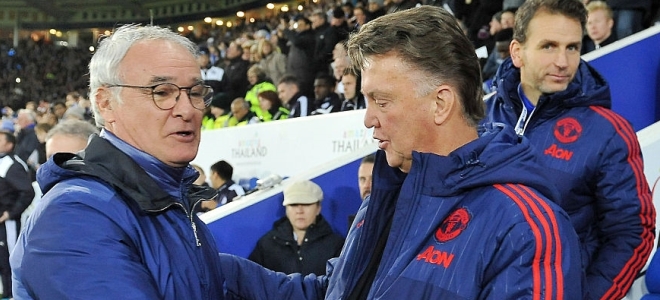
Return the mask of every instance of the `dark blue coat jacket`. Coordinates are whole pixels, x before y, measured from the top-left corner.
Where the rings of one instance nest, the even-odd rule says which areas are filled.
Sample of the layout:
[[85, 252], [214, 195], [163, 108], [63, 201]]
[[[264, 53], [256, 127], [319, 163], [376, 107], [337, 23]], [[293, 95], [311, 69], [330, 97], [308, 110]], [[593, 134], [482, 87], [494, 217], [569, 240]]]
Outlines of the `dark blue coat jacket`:
[[542, 95], [533, 111], [526, 121], [518, 119], [524, 108], [517, 91], [520, 80], [520, 72], [508, 58], [501, 66], [495, 79], [497, 93], [486, 100], [487, 116], [485, 122], [501, 122], [518, 128], [518, 132], [530, 140], [534, 147], [536, 155], [562, 196], [557, 202], [569, 215], [580, 238], [583, 264], [586, 268], [588, 299], [619, 299], [623, 297], [646, 262], [653, 245], [655, 220], [655, 213], [648, 184], [643, 171], [643, 162], [640, 148], [635, 132], [626, 120], [610, 110], [611, 102], [609, 87], [600, 74], [585, 62], [581, 61], [576, 75], [565, 91]]
[[14, 295], [17, 299], [223, 299], [221, 284], [225, 280], [216, 267], [218, 252], [212, 234], [193, 212], [193, 206], [209, 194], [191, 193], [191, 184], [199, 174], [190, 167], [184, 168], [168, 167], [153, 157], [132, 147], [107, 132], [103, 132], [104, 137], [94, 137], [82, 155], [58, 153], [38, 170], [38, 182], [45, 193], [21, 235], [11, 258], [13, 275]]
[[223, 254], [221, 261], [223, 273], [231, 272], [234, 276], [227, 280], [227, 290], [247, 299], [322, 299], [327, 286], [326, 299], [345, 299], [355, 287], [370, 258], [388, 219], [392, 221], [389, 237], [368, 298], [373, 299], [533, 299], [532, 295], [538, 295], [542, 299], [582, 299], [582, 273], [577, 237], [566, 214], [546, 197], [556, 197], [556, 191], [548, 186], [526, 140], [521, 143], [513, 131], [494, 127], [478, 139], [454, 151], [448, 157], [413, 152], [413, 162], [409, 175], [388, 166], [383, 151], [377, 152], [371, 196], [362, 205], [351, 228], [340, 257], [330, 261], [327, 278], [289, 276], [257, 269], [256, 265]]

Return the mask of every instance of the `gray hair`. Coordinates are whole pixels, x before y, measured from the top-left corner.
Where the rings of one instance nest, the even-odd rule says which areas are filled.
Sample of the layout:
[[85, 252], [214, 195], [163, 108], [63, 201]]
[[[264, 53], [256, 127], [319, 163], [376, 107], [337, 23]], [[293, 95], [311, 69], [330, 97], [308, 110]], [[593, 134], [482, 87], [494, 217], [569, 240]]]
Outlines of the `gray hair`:
[[50, 130], [48, 132], [46, 136], [46, 141], [47, 141], [56, 135], [65, 135], [75, 137], [77, 137], [86, 142], [90, 135], [99, 133], [98, 128], [86, 121], [79, 120], [75, 119], [68, 119], [61, 121]]
[[361, 70], [370, 63], [373, 56], [395, 53], [402, 61], [414, 70], [419, 70], [423, 75], [417, 81], [416, 92], [417, 96], [427, 94], [441, 84], [446, 83], [456, 87], [463, 109], [463, 114], [467, 122], [475, 127], [484, 116], [485, 112], [482, 89], [481, 70], [473, 45], [464, 34], [457, 20], [448, 12], [442, 8], [431, 6], [422, 6], [386, 15], [371, 21], [362, 26], [359, 32], [352, 34], [347, 44], [347, 49], [353, 69]]
[[34, 111], [27, 109], [19, 109], [17, 113], [17, 117], [19, 115], [23, 115], [27, 117], [27, 119], [31, 121], [31, 122], [35, 122], [36, 120], [36, 115]]
[[[173, 42], [182, 46], [197, 58], [198, 54], [197, 47], [188, 39], [174, 32], [169, 29], [156, 26], [142, 26], [135, 24], [129, 24], [118, 28], [109, 36], [100, 41], [96, 51], [92, 57], [89, 65], [90, 87], [90, 98], [93, 112], [96, 125], [100, 127], [104, 126], [105, 122], [99, 112], [96, 100], [98, 89], [103, 86], [113, 84], [122, 84], [122, 77], [118, 70], [121, 62], [126, 54], [132, 46], [141, 41], [148, 40], [165, 40]], [[121, 103], [121, 99], [119, 95], [120, 91], [116, 90], [113, 94], [117, 101]]]

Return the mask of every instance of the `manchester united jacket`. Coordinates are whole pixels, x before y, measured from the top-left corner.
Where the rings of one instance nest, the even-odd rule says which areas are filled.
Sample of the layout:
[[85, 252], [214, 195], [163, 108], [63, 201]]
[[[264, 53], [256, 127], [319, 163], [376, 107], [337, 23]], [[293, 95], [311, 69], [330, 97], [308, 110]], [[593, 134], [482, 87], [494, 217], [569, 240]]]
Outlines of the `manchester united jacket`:
[[509, 59], [502, 64], [495, 79], [497, 93], [487, 100], [487, 117], [485, 122], [500, 122], [517, 127], [518, 132], [530, 140], [545, 171], [562, 196], [557, 202], [569, 215], [580, 239], [583, 264], [586, 269], [588, 294], [585, 299], [621, 299], [629, 288], [637, 274], [645, 264], [652, 248], [654, 239], [655, 213], [648, 184], [644, 174], [642, 156], [635, 132], [626, 120], [611, 110], [610, 90], [603, 77], [585, 62], [581, 61], [575, 78], [564, 91], [541, 96], [535, 109], [525, 118], [519, 118], [523, 113], [523, 106], [517, 91], [520, 80], [520, 72]]

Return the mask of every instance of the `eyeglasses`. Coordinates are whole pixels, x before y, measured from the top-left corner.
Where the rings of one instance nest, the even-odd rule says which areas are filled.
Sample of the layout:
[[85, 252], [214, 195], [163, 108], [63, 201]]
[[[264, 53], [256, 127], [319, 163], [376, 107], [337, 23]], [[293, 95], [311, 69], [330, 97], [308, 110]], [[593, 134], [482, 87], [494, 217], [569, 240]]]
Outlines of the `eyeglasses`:
[[173, 108], [176, 104], [181, 94], [181, 90], [186, 90], [191, 104], [195, 108], [199, 110], [203, 110], [210, 105], [212, 99], [213, 89], [209, 86], [201, 84], [197, 84], [189, 87], [180, 87], [172, 83], [161, 83], [151, 86], [116, 85], [108, 85], [108, 87], [137, 88], [135, 89], [151, 89], [152, 100], [157, 107], [163, 110], [168, 110]]

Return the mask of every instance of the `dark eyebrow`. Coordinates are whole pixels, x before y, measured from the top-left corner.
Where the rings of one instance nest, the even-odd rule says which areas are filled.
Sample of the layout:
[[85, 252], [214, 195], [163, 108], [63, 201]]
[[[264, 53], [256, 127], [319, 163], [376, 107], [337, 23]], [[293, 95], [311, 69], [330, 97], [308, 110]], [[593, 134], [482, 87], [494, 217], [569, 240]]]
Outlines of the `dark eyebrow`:
[[153, 83], [155, 84], [160, 83], [167, 82], [172, 80], [172, 77], [168, 77], [156, 76], [154, 78], [153, 76], [149, 82], [149, 83]]
[[[170, 82], [174, 79], [173, 77], [161, 76], [155, 76], [154, 78], [153, 76], [149, 82], [151, 84], [156, 84]], [[193, 85], [200, 84], [204, 84], [204, 82], [201, 78], [197, 77], [196, 77], [192, 79], [193, 83]]]

